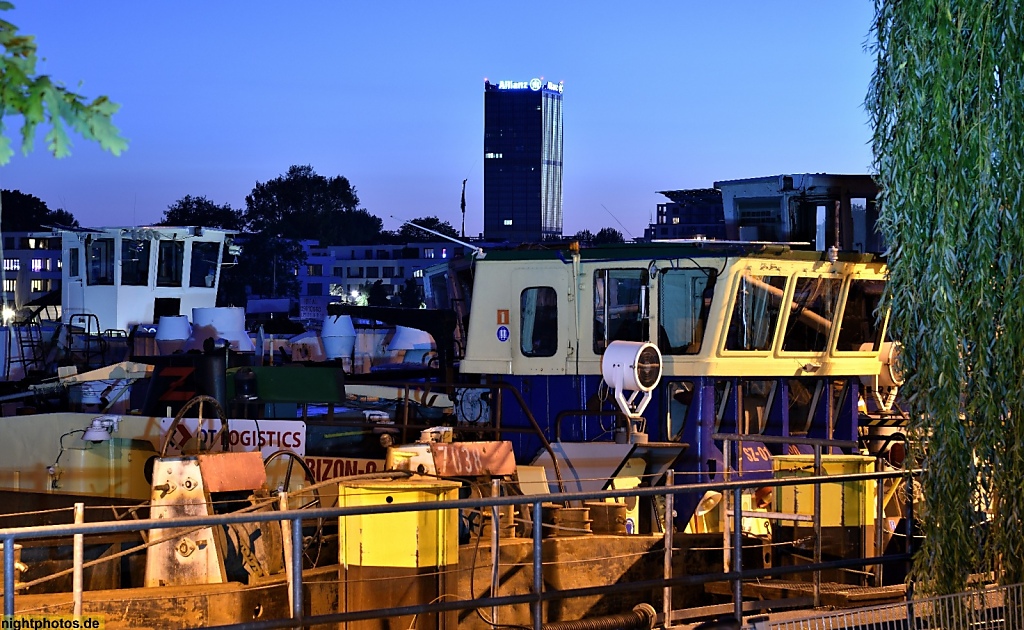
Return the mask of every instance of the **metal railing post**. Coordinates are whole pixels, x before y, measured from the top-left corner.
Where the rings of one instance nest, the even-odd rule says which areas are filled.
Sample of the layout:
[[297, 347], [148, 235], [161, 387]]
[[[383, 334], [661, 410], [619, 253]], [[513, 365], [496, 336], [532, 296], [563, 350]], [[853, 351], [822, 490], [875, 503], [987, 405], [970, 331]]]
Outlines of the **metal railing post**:
[[[914, 511], [913, 511], [915, 488], [915, 481], [913, 475], [908, 475], [903, 485], [907, 488], [906, 514], [905, 527], [906, 537], [905, 552], [912, 557], [913, 553], [913, 530]], [[906, 594], [907, 608], [907, 628], [911, 628], [915, 627], [913, 624], [915, 619], [914, 606], [914, 592], [915, 580], [911, 568], [909, 560], [905, 566], [907, 578]]]
[[[499, 531], [499, 506], [493, 504], [492, 509], [491, 556], [492, 567], [491, 570], [491, 597], [497, 597], [498, 595], [500, 570], [499, 572], [499, 546], [500, 542]], [[500, 480], [495, 478], [492, 482], [492, 497], [496, 497], [500, 495]], [[496, 625], [499, 623], [498, 614], [498, 606], [494, 605], [491, 609], [491, 623]]]
[[291, 523], [291, 545], [292, 550], [291, 569], [290, 599], [292, 600], [292, 618], [299, 622], [296, 627], [302, 627], [301, 622], [304, 616], [303, 595], [302, 589], [303, 585], [302, 571], [303, 565], [303, 545], [302, 520], [300, 516], [296, 516]]
[[[84, 534], [75, 534], [73, 537], [73, 615], [76, 620], [80, 620], [82, 615], [83, 601], [83, 572], [84, 550]], [[80, 524], [84, 522], [84, 503], [79, 502], [74, 504], [74, 520], [75, 524]]]
[[533, 630], [541, 630], [543, 618], [542, 583], [542, 504], [540, 500], [533, 503], [533, 588], [536, 598], [533, 604]]
[[[816, 566], [821, 563], [822, 548], [821, 539], [821, 482], [815, 482], [813, 488], [813, 524], [814, 546], [814, 562]], [[820, 607], [821, 589], [821, 568], [816, 568], [813, 575], [813, 603], [814, 607]], [[822, 454], [820, 445], [814, 445], [814, 475], [818, 477], [822, 476]]]
[[[883, 546], [883, 524], [885, 520], [884, 501], [885, 488], [883, 479], [876, 479], [875, 483], [876, 489], [876, 513], [875, 518], [876, 522], [875, 533], [875, 555], [880, 558], [884, 553]], [[875, 564], [875, 586], [882, 586], [883, 568], [883, 564]], [[876, 459], [876, 472], [880, 472], [879, 467]]]
[[733, 582], [734, 612], [736, 620], [741, 627], [743, 619], [742, 590], [742, 542], [742, 488], [734, 488], [733, 493], [733, 523], [732, 552], [733, 570], [737, 575]]
[[[673, 574], [672, 565], [675, 525], [674, 494], [670, 491], [674, 484], [674, 471], [669, 469], [666, 473], [665, 516], [665, 525], [663, 576], [666, 581], [670, 580]], [[666, 627], [670, 625], [672, 613], [672, 585], [666, 585], [663, 590], [663, 623]]]
[[[303, 616], [302, 593], [302, 533], [301, 516], [291, 519], [282, 519], [282, 534], [285, 542], [284, 546], [285, 564], [291, 619], [301, 622]], [[282, 492], [279, 497], [281, 513], [287, 513], [289, 505], [289, 497], [287, 492]], [[301, 627], [301, 623], [297, 625]]]
[[14, 599], [15, 595], [14, 589], [15, 577], [15, 544], [13, 536], [8, 536], [3, 539], [4, 560], [4, 616], [9, 617], [14, 615], [15, 605]]
[[[723, 537], [723, 572], [728, 572], [731, 566], [730, 549], [730, 525], [728, 517], [728, 505], [730, 500], [729, 493], [724, 491], [720, 503], [720, 512], [719, 523], [721, 524]], [[731, 480], [730, 465], [731, 442], [728, 438], [723, 441], [723, 480], [727, 482]]]

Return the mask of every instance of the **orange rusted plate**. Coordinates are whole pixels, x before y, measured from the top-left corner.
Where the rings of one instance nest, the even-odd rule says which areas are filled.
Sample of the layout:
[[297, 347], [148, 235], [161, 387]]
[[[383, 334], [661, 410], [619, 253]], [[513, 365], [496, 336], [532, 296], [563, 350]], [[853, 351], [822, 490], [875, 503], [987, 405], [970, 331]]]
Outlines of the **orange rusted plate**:
[[233, 452], [201, 454], [197, 456], [206, 489], [210, 492], [221, 492], [243, 490], [254, 490], [260, 488], [266, 484], [266, 476], [261, 453], [254, 452]]
[[499, 476], [510, 475], [515, 472], [515, 462], [511, 443], [506, 441], [489, 441], [485, 442], [434, 443], [430, 446], [438, 476]]

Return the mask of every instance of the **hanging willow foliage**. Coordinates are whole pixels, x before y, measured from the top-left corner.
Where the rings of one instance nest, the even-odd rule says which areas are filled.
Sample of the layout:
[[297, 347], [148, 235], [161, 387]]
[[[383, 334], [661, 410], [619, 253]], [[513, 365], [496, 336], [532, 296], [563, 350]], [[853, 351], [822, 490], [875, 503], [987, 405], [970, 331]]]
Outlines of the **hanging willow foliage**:
[[904, 344], [902, 360], [917, 459], [924, 465], [922, 531], [925, 537], [915, 559], [914, 574], [924, 592], [943, 594], [966, 590], [971, 573], [996, 571], [1005, 584], [1024, 581], [1024, 529], [1021, 525], [1024, 472], [1024, 280], [1021, 269], [1024, 252], [1024, 224], [1021, 220], [1024, 184], [1024, 8], [1021, 1], [949, 0], [876, 0], [874, 33], [877, 64], [867, 101], [874, 126], [873, 147], [880, 191], [879, 228], [889, 244], [892, 335]]

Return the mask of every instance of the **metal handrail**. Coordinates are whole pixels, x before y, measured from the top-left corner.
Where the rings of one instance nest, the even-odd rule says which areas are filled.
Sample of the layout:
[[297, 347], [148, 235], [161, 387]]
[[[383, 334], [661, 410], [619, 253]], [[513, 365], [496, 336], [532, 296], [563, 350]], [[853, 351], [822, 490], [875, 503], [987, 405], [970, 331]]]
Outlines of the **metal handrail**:
[[[572, 597], [604, 594], [623, 590], [620, 584], [544, 592], [542, 588], [541, 517], [542, 505], [556, 496], [561, 501], [579, 501], [636, 497], [652, 497], [669, 494], [702, 493], [712, 490], [739, 493], [764, 486], [766, 482], [762, 479], [750, 481], [730, 481], [611, 490], [566, 492], [558, 495], [544, 494], [456, 499], [417, 503], [404, 503], [351, 507], [338, 507], [186, 517], [62, 525], [48, 525], [18, 528], [0, 528], [0, 540], [3, 544], [4, 572], [4, 615], [14, 615], [15, 591], [15, 541], [60, 536], [74, 536], [202, 526], [217, 526], [237, 523], [280, 522], [289, 524], [291, 549], [302, 549], [302, 521], [310, 519], [448, 509], [480, 509], [510, 505], [533, 504], [533, 554], [534, 592], [524, 595], [483, 598], [470, 601], [439, 602], [388, 609], [387, 615], [434, 613], [482, 607], [529, 603], [538, 611], [544, 602]], [[677, 576], [665, 575], [662, 579], [631, 582], [629, 588], [637, 590], [699, 584], [724, 580], [744, 580], [817, 570], [907, 562], [911, 554], [818, 562], [806, 565], [749, 570], [741, 568], [740, 536], [733, 536], [733, 557], [737, 558], [732, 571], [710, 574]], [[383, 611], [358, 611], [303, 618], [302, 553], [292, 552], [288, 564], [292, 619], [247, 622], [245, 628], [297, 627], [305, 624], [330, 623], [378, 617]], [[770, 480], [772, 486], [784, 486], [896, 479], [919, 474], [920, 470], [779, 478]], [[535, 627], [540, 628], [541, 615], [534, 614]], [[737, 510], [733, 516], [739, 524], [742, 514]], [[667, 517], [666, 522], [672, 527], [673, 519]]]

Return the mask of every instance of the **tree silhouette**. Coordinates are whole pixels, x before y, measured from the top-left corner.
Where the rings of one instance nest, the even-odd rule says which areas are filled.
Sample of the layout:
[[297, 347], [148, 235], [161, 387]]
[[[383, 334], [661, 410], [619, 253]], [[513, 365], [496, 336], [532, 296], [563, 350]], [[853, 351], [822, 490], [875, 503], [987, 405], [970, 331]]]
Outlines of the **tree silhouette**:
[[187, 195], [167, 207], [158, 225], [173, 226], [198, 226], [231, 230], [240, 230], [243, 226], [242, 211], [232, 209], [229, 204], [219, 205], [215, 204], [204, 196], [195, 197]]
[[379, 279], [367, 287], [367, 304], [370, 306], [389, 306], [389, 295], [386, 288], [383, 285], [383, 281]]
[[0, 224], [0, 231], [36, 231], [46, 229], [50, 227], [78, 227], [79, 223], [72, 214], [64, 210], [50, 210], [45, 202], [33, 195], [16, 190], [1, 190], [0, 195], [0, 202], [4, 210]]
[[[404, 223], [394, 234], [394, 238], [398, 243], [418, 242], [437, 241], [439, 237], [408, 223]], [[435, 216], [427, 216], [413, 219], [409, 222], [448, 236], [455, 238], [459, 238], [459, 233], [448, 221], [444, 221]]]
[[299, 241], [269, 237], [240, 236], [236, 242], [242, 245], [242, 252], [237, 259], [237, 264], [224, 267], [219, 302], [223, 305], [244, 306], [250, 296], [267, 298], [286, 297], [297, 299], [299, 295], [300, 285], [295, 273], [298, 266], [305, 264], [306, 256]]
[[347, 245], [379, 242], [383, 225], [379, 218], [358, 207], [359, 199], [348, 179], [342, 176], [328, 177], [317, 174], [311, 166], [292, 165], [286, 174], [264, 183], [257, 183], [246, 199], [246, 208], [243, 215], [245, 228], [252, 234], [303, 240], [316, 240], [325, 245]]
[[607, 227], [601, 229], [594, 235], [593, 244], [608, 244], [623, 243], [624, 239], [622, 233], [613, 228]]
[[594, 239], [594, 234], [588, 229], [582, 229], [575, 233], [571, 238], [573, 240], [578, 242], [583, 245], [587, 245], [591, 244]]
[[423, 292], [421, 287], [417, 284], [415, 280], [411, 278], [407, 278], [399, 291], [398, 296], [402, 307], [409, 308], [418, 308], [422, 305], [423, 299]]

